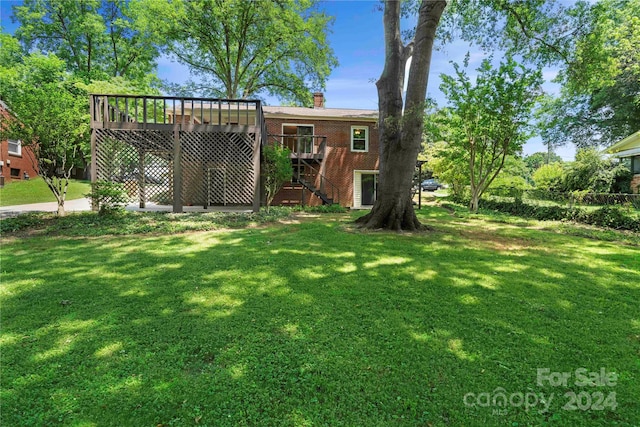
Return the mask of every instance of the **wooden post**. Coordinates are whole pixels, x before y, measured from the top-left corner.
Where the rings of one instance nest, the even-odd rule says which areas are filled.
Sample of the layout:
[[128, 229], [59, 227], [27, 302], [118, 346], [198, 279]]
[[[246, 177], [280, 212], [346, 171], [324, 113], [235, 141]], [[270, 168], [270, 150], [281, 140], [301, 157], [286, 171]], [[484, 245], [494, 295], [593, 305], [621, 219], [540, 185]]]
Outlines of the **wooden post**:
[[255, 135], [253, 150], [253, 155], [254, 185], [253, 208], [253, 212], [259, 212], [260, 208], [261, 192], [260, 178], [261, 174], [261, 166], [260, 162], [261, 150], [261, 132], [260, 127], [256, 126], [257, 131]]
[[173, 213], [183, 213], [182, 198], [182, 176], [181, 153], [180, 130], [175, 127], [173, 135], [173, 146], [174, 150], [173, 161]]
[[[97, 143], [96, 138], [97, 138], [96, 134], [97, 130], [95, 129], [91, 129], [91, 135], [90, 139], [91, 149], [91, 178], [92, 190], [95, 191], [95, 186], [97, 179]], [[98, 203], [93, 202], [96, 199], [92, 199], [91, 204], [93, 211], [98, 211], [99, 209]]]
[[95, 100], [94, 95], [89, 95], [90, 101], [90, 114], [91, 120], [90, 118], [90, 123], [93, 123], [95, 120]]
[[145, 177], [145, 154], [144, 150], [140, 148], [138, 151], [139, 159], [138, 165], [139, 175], [138, 179], [139, 195], [139, 207], [143, 210], [146, 206], [146, 200]]
[[103, 100], [102, 106], [103, 110], [103, 124], [109, 122], [109, 110], [108, 97], [104, 95]]
[[418, 209], [421, 210], [422, 192], [421, 184], [422, 182], [422, 168], [423, 162], [419, 161], [419, 175], [418, 186], [419, 198]]

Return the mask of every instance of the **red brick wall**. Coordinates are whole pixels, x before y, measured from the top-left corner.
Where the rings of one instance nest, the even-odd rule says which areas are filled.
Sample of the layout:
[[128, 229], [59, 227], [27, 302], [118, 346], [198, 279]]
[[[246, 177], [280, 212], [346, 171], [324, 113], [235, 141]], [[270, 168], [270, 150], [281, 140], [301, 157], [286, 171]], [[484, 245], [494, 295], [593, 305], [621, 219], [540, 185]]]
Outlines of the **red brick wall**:
[[[269, 134], [282, 134], [282, 124], [314, 125], [314, 135], [327, 136], [327, 146], [324, 159], [319, 166], [321, 173], [331, 182], [339, 188], [340, 197], [339, 202], [342, 206], [349, 207], [353, 206], [353, 192], [354, 170], [378, 170], [379, 157], [378, 131], [375, 121], [364, 122], [358, 121], [291, 119], [272, 118], [266, 117], [267, 130]], [[351, 152], [350, 139], [351, 126], [369, 126], [369, 143], [367, 152]], [[274, 200], [274, 204], [300, 204], [301, 191], [299, 186], [292, 186], [288, 185], [279, 192]], [[305, 191], [305, 205], [318, 205], [322, 203], [320, 199], [313, 195], [309, 191]]]
[[[22, 180], [25, 172], [32, 178], [38, 176], [37, 172], [34, 168], [33, 156], [32, 152], [28, 147], [22, 146], [20, 156], [13, 155], [8, 153], [8, 141], [3, 139], [0, 143], [0, 159], [4, 164], [2, 167], [2, 175], [5, 179], [5, 183], [9, 183], [13, 180]], [[0, 105], [0, 114], [3, 120], [11, 118], [10, 114]], [[18, 169], [19, 172], [17, 177], [11, 177], [11, 169]]]

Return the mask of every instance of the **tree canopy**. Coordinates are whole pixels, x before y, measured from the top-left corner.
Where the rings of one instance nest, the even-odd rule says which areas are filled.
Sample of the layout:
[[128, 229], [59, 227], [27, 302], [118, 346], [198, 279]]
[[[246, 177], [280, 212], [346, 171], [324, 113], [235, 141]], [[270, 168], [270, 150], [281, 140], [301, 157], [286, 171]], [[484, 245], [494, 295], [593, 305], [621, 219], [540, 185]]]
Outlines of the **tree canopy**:
[[562, 86], [560, 97], [550, 100], [542, 112], [541, 128], [545, 142], [555, 145], [561, 145], [569, 141], [580, 147], [599, 145], [609, 145], [640, 129], [640, 0], [602, 0], [590, 5], [579, 3], [573, 9], [580, 7], [585, 11], [584, 30], [577, 35], [572, 46], [570, 60], [563, 66], [557, 80]]
[[562, 158], [554, 153], [544, 152], [537, 152], [532, 154], [531, 154], [524, 157], [524, 162], [530, 173], [532, 173], [543, 165], [553, 163], [562, 163]]
[[58, 0], [54, 1], [32, 0], [25, 0], [22, 4], [13, 7], [14, 17], [20, 24], [16, 31], [16, 37], [30, 50], [35, 48], [45, 53], [54, 53], [65, 62], [67, 70], [86, 81], [107, 80], [113, 77], [125, 77], [131, 80], [143, 80], [155, 71], [156, 59], [159, 54], [157, 42], [152, 33], [140, 30], [138, 26], [140, 10], [137, 3], [124, 0]]
[[495, 179], [502, 169], [508, 156], [519, 153], [528, 136], [526, 130], [542, 81], [541, 72], [527, 69], [521, 65], [517, 64], [513, 58], [508, 57], [497, 68], [493, 68], [489, 59], [485, 59], [477, 70], [478, 74], [474, 84], [465, 71], [455, 64], [456, 76], [441, 75], [442, 89], [449, 101], [454, 118], [461, 132], [454, 134], [449, 144], [461, 146], [468, 167], [468, 174], [471, 193], [470, 210], [477, 211], [479, 198]]
[[146, 26], [168, 44], [170, 54], [183, 64], [187, 65], [196, 79], [190, 82], [188, 89], [192, 92], [235, 99], [273, 95], [283, 100], [308, 105], [312, 102], [311, 93], [324, 87], [327, 78], [337, 62], [327, 40], [327, 32], [334, 19], [316, 10], [315, 0], [250, 1], [242, 0], [197, 0], [191, 1], [177, 0], [170, 3], [159, 2], [155, 0], [133, 0], [137, 7], [146, 10]]

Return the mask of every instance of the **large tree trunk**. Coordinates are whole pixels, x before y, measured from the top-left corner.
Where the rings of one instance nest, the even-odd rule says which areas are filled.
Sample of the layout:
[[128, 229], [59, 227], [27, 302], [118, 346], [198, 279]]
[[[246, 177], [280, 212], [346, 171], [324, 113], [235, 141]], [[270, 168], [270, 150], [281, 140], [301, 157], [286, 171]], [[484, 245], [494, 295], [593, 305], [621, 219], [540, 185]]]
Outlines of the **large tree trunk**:
[[[412, 231], [422, 228], [414, 212], [411, 194], [412, 181], [418, 154], [421, 148], [424, 105], [434, 39], [438, 23], [446, 5], [446, 1], [423, 0], [420, 7], [414, 40], [405, 47], [402, 42], [400, 28], [400, 1], [389, 1], [385, 3], [384, 17], [385, 41], [385, 66], [377, 85], [379, 101], [380, 170], [377, 199], [371, 212], [356, 221], [363, 227], [370, 229], [383, 229]], [[406, 62], [409, 57], [413, 58], [409, 74], [404, 112], [402, 93]]]

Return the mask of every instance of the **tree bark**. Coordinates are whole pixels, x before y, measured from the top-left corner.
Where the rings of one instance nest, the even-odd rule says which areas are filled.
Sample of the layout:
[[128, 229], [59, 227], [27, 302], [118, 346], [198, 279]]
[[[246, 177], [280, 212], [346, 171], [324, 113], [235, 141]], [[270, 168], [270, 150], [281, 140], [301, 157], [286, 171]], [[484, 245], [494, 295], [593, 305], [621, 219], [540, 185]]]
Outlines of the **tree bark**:
[[479, 200], [480, 196], [479, 191], [475, 190], [472, 191], [471, 199], [469, 204], [469, 208], [472, 213], [477, 213], [479, 206]]
[[[414, 231], [423, 228], [416, 216], [413, 208], [411, 187], [418, 154], [421, 147], [424, 107], [428, 77], [435, 34], [440, 18], [446, 5], [446, 0], [423, 0], [420, 7], [414, 40], [406, 46], [403, 45], [400, 29], [400, 1], [385, 1], [385, 6], [383, 19], [385, 32], [385, 66], [377, 85], [379, 100], [379, 119], [380, 169], [377, 199], [370, 213], [358, 219], [357, 223], [364, 228]], [[413, 57], [407, 85], [406, 104], [403, 112], [403, 90], [406, 62], [409, 57]]]

